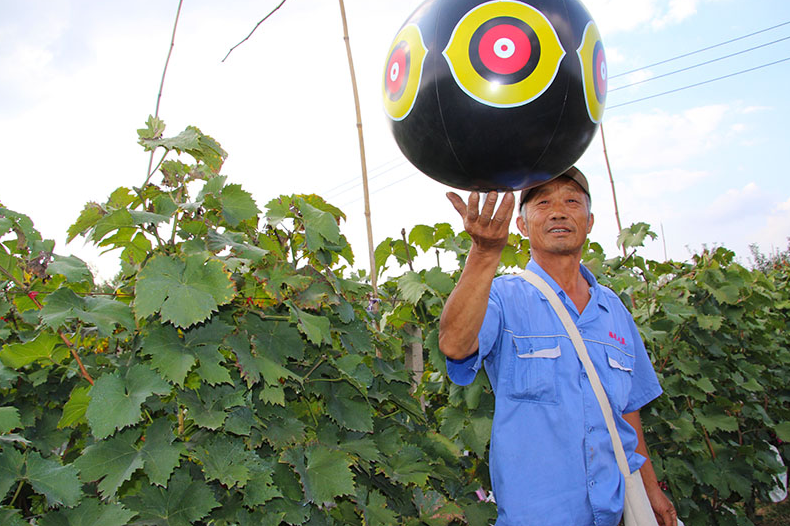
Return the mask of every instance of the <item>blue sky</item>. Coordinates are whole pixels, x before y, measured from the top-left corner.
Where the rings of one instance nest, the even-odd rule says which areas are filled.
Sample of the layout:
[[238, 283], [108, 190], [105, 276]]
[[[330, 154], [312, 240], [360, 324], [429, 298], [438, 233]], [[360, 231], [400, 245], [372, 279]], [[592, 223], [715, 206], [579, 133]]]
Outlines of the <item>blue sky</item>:
[[[764, 252], [785, 248], [790, 234], [790, 182], [783, 164], [788, 147], [790, 61], [633, 104], [627, 103], [790, 57], [790, 40], [770, 43], [790, 36], [790, 24], [682, 59], [620, 77], [616, 75], [790, 21], [790, 3], [785, 0], [588, 0], [585, 4], [600, 27], [612, 79], [603, 122], [623, 225], [644, 220], [665, 236], [647, 245], [644, 256], [662, 258], [685, 259], [703, 246], [725, 245], [749, 263], [749, 244], [757, 243]], [[76, 253], [109, 278], [115, 270], [115, 255], [101, 256], [79, 239], [65, 246], [65, 232], [87, 201], [103, 201], [115, 187], [138, 185], [144, 181], [148, 158], [136, 143], [136, 131], [153, 111], [178, 1], [0, 0], [0, 143], [3, 147], [1, 201], [7, 207], [29, 214], [45, 236], [57, 240], [57, 253]], [[366, 243], [354, 109], [338, 5], [327, 0], [290, 0], [223, 63], [222, 58], [280, 1], [240, 0], [232, 2], [185, 0], [159, 114], [173, 135], [192, 124], [219, 140], [230, 155], [223, 172], [250, 191], [261, 206], [279, 194], [317, 192], [345, 211], [349, 219], [344, 227], [362, 267], [366, 264]], [[416, 172], [402, 156], [389, 132], [380, 94], [385, 55], [401, 24], [421, 2], [408, 0], [345, 0], [360, 92], [371, 186], [375, 243], [415, 225], [449, 221], [458, 229], [462, 225], [444, 195], [447, 188]], [[596, 137], [578, 164], [590, 179], [596, 223], [591, 236], [615, 256], [617, 231], [600, 137]], [[762, 45], [760, 49], [620, 90], [613, 89]]]

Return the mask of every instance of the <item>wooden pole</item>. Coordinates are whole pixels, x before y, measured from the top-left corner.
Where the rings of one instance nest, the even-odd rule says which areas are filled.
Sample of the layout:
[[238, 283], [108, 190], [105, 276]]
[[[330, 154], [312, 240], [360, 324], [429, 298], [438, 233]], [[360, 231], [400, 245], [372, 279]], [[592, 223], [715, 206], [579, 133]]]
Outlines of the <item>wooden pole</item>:
[[362, 172], [363, 189], [366, 225], [369, 253], [371, 283], [373, 290], [373, 298], [372, 307], [378, 311], [377, 276], [375, 262], [375, 251], [373, 240], [372, 226], [366, 161], [363, 132], [360, 104], [351, 49], [346, 14], [343, 0], [339, 0], [344, 36], [352, 84], [356, 113], [361, 166]]

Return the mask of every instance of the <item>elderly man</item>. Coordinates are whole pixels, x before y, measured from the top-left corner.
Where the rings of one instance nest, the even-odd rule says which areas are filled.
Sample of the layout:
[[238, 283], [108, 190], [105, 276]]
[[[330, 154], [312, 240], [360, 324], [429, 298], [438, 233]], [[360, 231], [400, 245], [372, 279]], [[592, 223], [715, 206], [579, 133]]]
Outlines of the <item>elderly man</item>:
[[[447, 358], [448, 375], [457, 384], [468, 385], [484, 364], [496, 397], [490, 452], [490, 473], [498, 511], [497, 526], [616, 526], [623, 513], [624, 485], [602, 412], [575, 349], [556, 312], [538, 290], [517, 275], [495, 277], [515, 206], [514, 194], [508, 191], [495, 213], [497, 193], [490, 192], [479, 212], [479, 195], [472, 192], [467, 205], [456, 193], [447, 194], [473, 241], [464, 270], [443, 311], [440, 324], [440, 348]], [[677, 525], [675, 509], [659, 487], [643, 438], [639, 409], [662, 393], [632, 316], [612, 291], [600, 285], [581, 263], [582, 248], [594, 222], [587, 180], [579, 170], [573, 168], [545, 184], [521, 191], [517, 228], [530, 239], [531, 259], [527, 267], [544, 279], [560, 298], [580, 332], [612, 407], [631, 471], [640, 470], [655, 516], [661, 526]]]

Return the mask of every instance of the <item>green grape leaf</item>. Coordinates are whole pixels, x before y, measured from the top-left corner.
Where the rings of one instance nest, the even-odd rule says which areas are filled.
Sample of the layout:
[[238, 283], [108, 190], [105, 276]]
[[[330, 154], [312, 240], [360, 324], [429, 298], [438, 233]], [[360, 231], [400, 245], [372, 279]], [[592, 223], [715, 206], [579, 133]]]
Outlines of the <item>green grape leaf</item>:
[[207, 516], [211, 510], [221, 505], [215, 500], [212, 490], [203, 481], [193, 480], [187, 469], [179, 469], [171, 477], [166, 488], [144, 485], [136, 495], [122, 499], [125, 505], [139, 514], [139, 519], [143, 524], [161, 526], [189, 526]]
[[76, 505], [82, 496], [82, 492], [77, 469], [73, 464], [63, 465], [54, 460], [42, 458], [38, 452], [32, 451], [27, 454], [25, 478], [36, 492], [43, 494], [46, 498], [49, 506], [62, 505], [69, 507]]
[[129, 523], [135, 513], [128, 510], [118, 503], [103, 503], [96, 499], [85, 499], [76, 507], [72, 509], [62, 509], [45, 515], [39, 522], [39, 526], [123, 526]]
[[724, 320], [724, 318], [720, 316], [712, 316], [701, 314], [696, 315], [698, 326], [703, 330], [716, 331], [720, 329]]
[[182, 392], [179, 397], [187, 408], [189, 417], [200, 427], [211, 429], [217, 429], [222, 426], [227, 416], [227, 409], [244, 405], [244, 394], [242, 390], [237, 390], [230, 386], [224, 385], [216, 387], [212, 387], [203, 384], [197, 392], [189, 390]]
[[246, 318], [248, 331], [252, 337], [252, 342], [259, 356], [265, 356], [278, 363], [283, 363], [288, 359], [303, 360], [305, 344], [298, 329], [289, 323], [280, 321], [265, 321], [255, 316]]
[[200, 365], [197, 372], [201, 378], [211, 384], [231, 381], [228, 371], [221, 363], [224, 359], [218, 349], [223, 340], [232, 330], [228, 325], [218, 320], [213, 320], [208, 324], [191, 329], [182, 334], [170, 325], [157, 325], [144, 340], [142, 347], [143, 354], [152, 356], [152, 364], [164, 378], [182, 386], [187, 374], [199, 360]]
[[144, 355], [151, 356], [151, 363], [164, 379], [171, 381], [177, 385], [182, 386], [187, 375], [196, 362], [196, 357], [189, 350], [178, 330], [171, 325], [160, 325], [155, 326], [143, 340], [141, 351]]
[[408, 242], [411, 244], [415, 244], [420, 247], [423, 252], [428, 250], [434, 245], [434, 228], [426, 225], [415, 225], [409, 233]]
[[425, 283], [432, 289], [442, 295], [449, 295], [455, 287], [455, 283], [450, 275], [445, 273], [438, 267], [434, 267], [425, 273]]
[[63, 341], [55, 334], [48, 332], [42, 332], [34, 339], [25, 343], [5, 344], [0, 352], [0, 360], [6, 366], [13, 369], [18, 369], [37, 361], [44, 365], [56, 364], [62, 362], [68, 355], [68, 349], [63, 345]]
[[[23, 520], [19, 510], [8, 507], [0, 507], [0, 524], [7, 526], [29, 526], [28, 522]], [[49, 526], [44, 523], [40, 522], [41, 526]]]
[[328, 317], [310, 314], [300, 309], [289, 302], [289, 306], [291, 315], [291, 321], [297, 324], [298, 327], [313, 344], [318, 345], [324, 342], [331, 343], [331, 332], [330, 334], [331, 323]]
[[93, 297], [81, 298], [68, 288], [60, 288], [48, 296], [46, 303], [39, 313], [44, 324], [54, 329], [58, 328], [71, 319], [78, 319], [89, 325], [96, 326], [101, 337], [111, 336], [116, 326], [119, 325], [131, 331], [135, 326], [129, 306], [121, 302], [102, 297]]
[[225, 221], [232, 227], [236, 227], [243, 221], [256, 217], [260, 211], [250, 193], [242, 189], [240, 185], [236, 184], [230, 184], [222, 188], [219, 199], [222, 209], [222, 214]]
[[738, 427], [738, 422], [735, 417], [723, 414], [711, 414], [713, 415], [704, 414], [699, 411], [695, 411], [694, 414], [699, 423], [709, 430], [719, 429], [725, 431], [737, 431]]
[[5, 434], [17, 428], [23, 427], [18, 409], [14, 407], [0, 407], [0, 434]]
[[383, 241], [375, 248], [374, 255], [376, 269], [377, 275], [385, 265], [388, 259], [392, 254], [392, 238], [388, 238]]
[[160, 119], [151, 115], [147, 119], [145, 128], [137, 129], [138, 138], [141, 140], [146, 139], [155, 139], [160, 138], [165, 129], [165, 123]]
[[246, 506], [253, 508], [257, 506], [261, 506], [273, 499], [283, 496], [278, 486], [273, 483], [273, 471], [270, 465], [263, 465], [253, 466], [250, 478], [243, 493], [244, 494], [243, 501]]
[[59, 429], [66, 427], [70, 427], [86, 421], [85, 415], [90, 402], [90, 398], [89, 394], [90, 386], [78, 386], [73, 389], [68, 401], [64, 404], [62, 416], [57, 425]]
[[397, 280], [397, 287], [404, 300], [412, 304], [418, 303], [423, 294], [428, 290], [428, 286], [424, 283], [420, 274], [412, 271], [407, 272]]
[[784, 421], [774, 426], [773, 428], [776, 434], [779, 439], [785, 442], [790, 442], [790, 421]]
[[22, 453], [12, 447], [6, 446], [0, 452], [0, 500], [4, 497], [16, 480], [23, 476], [23, 472], [25, 459]]
[[331, 213], [321, 210], [311, 205], [304, 199], [299, 199], [298, 203], [304, 222], [305, 234], [308, 250], [315, 252], [324, 247], [324, 240], [335, 245], [340, 239], [340, 232], [337, 220]]
[[328, 397], [326, 408], [329, 415], [337, 424], [343, 427], [354, 431], [369, 432], [373, 432], [373, 422], [369, 404], [362, 398], [358, 395], [356, 390], [344, 382], [339, 387], [333, 388], [332, 396]]
[[382, 465], [384, 471], [386, 475], [395, 481], [406, 484], [416, 484], [423, 487], [432, 471], [431, 466], [425, 461], [426, 453], [415, 446], [405, 444], [395, 456], [387, 458], [386, 463]]
[[181, 455], [186, 454], [186, 446], [180, 442], [174, 443], [175, 438], [170, 422], [165, 418], [159, 418], [152, 423], [146, 431], [144, 444], [140, 452], [142, 458], [144, 462], [144, 471], [153, 483], [160, 486], [165, 486], [171, 474], [180, 463]]
[[362, 502], [361, 506], [366, 526], [388, 526], [398, 523], [398, 514], [387, 507], [387, 500], [380, 492], [374, 489], [367, 494], [367, 498], [357, 499]]
[[650, 225], [642, 222], [633, 224], [629, 227], [622, 229], [617, 240], [617, 247], [632, 248], [643, 246], [645, 238], [649, 236], [652, 239], [656, 239], [657, 235], [650, 230]]
[[101, 439], [107, 437], [116, 430], [137, 423], [141, 417], [141, 406], [147, 397], [154, 394], [163, 395], [170, 393], [171, 386], [152, 370], [145, 366], [139, 364], [128, 369], [123, 377], [119, 370], [111, 374], [106, 374], [97, 379], [89, 394], [91, 399], [86, 414], [90, 426], [95, 437]]
[[159, 312], [164, 320], [170, 322], [179, 327], [185, 328], [206, 319], [221, 305], [229, 303], [235, 295], [235, 288], [222, 262], [215, 260], [204, 261], [203, 256], [195, 255], [183, 259], [162, 255], [154, 255], [139, 273], [136, 286], [134, 306], [136, 316], [141, 319]]
[[80, 471], [80, 476], [83, 481], [90, 482], [101, 479], [98, 486], [99, 491], [104, 499], [114, 496], [121, 484], [130, 479], [134, 472], [143, 467], [143, 462], [136, 444], [140, 437], [140, 430], [132, 429], [120, 432], [115, 436], [88, 446], [74, 464]]
[[93, 275], [85, 262], [76, 256], [65, 256], [54, 255], [53, 260], [47, 267], [47, 272], [50, 276], [63, 275], [68, 282], [74, 283], [87, 282], [93, 285]]
[[304, 450], [299, 446], [283, 451], [283, 460], [292, 465], [300, 477], [306, 501], [321, 505], [333, 502], [336, 497], [354, 494], [354, 477], [350, 468], [351, 462], [348, 456], [343, 452], [331, 449], [319, 444], [312, 444]]
[[252, 469], [260, 464], [260, 459], [254, 452], [247, 450], [243, 441], [235, 437], [226, 435], [215, 437], [206, 444], [195, 447], [193, 453], [203, 466], [203, 472], [208, 480], [217, 480], [226, 487], [236, 487], [241, 488], [245, 486], [252, 476]]

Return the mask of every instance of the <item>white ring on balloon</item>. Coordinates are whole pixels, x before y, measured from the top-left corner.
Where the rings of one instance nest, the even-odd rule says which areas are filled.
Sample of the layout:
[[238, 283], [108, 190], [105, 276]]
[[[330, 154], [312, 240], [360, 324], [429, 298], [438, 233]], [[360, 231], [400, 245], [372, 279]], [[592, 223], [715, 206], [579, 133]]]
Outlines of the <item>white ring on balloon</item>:
[[398, 62], [394, 62], [391, 68], [390, 73], [390, 81], [395, 82], [398, 78], [400, 74], [399, 68], [400, 70], [399, 64]]
[[503, 59], [507, 59], [512, 57], [516, 51], [515, 47], [515, 43], [510, 39], [505, 37], [501, 37], [494, 44], [494, 52], [496, 56]]

